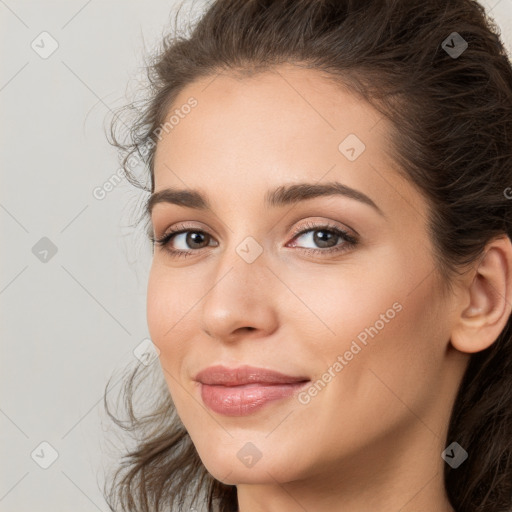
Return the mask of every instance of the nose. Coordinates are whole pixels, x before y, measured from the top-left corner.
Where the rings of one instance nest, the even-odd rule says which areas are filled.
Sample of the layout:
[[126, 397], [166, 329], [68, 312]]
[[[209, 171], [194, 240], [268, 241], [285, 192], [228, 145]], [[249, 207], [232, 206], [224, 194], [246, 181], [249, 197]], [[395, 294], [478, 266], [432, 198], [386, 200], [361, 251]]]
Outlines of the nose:
[[253, 262], [248, 263], [233, 250], [232, 254], [223, 258], [212, 274], [212, 280], [207, 292], [201, 304], [201, 319], [202, 329], [209, 337], [228, 343], [251, 334], [251, 338], [268, 336], [277, 328], [278, 315], [276, 306], [277, 288], [279, 282], [268, 268], [263, 254]]

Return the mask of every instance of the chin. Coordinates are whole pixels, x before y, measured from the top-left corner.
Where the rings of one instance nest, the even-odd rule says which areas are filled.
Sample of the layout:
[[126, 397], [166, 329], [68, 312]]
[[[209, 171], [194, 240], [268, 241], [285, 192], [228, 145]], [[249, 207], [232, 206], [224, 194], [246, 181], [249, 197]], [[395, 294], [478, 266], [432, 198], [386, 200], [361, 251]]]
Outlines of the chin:
[[251, 466], [246, 466], [235, 454], [230, 462], [231, 454], [222, 453], [217, 457], [211, 455], [205, 459], [201, 459], [208, 472], [217, 480], [227, 485], [250, 484], [274, 484], [277, 482], [284, 483], [298, 478], [297, 472], [297, 468], [292, 466], [291, 461], [277, 460], [263, 456], [255, 463]]

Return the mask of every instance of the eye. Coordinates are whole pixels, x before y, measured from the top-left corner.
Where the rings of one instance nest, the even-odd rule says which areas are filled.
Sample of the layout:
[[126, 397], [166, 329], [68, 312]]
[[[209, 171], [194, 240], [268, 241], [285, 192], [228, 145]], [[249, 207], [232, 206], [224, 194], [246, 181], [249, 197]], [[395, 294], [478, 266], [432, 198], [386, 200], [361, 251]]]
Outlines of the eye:
[[[186, 257], [192, 254], [196, 250], [206, 247], [204, 244], [213, 239], [210, 235], [204, 231], [198, 229], [188, 228], [184, 225], [178, 225], [176, 228], [169, 231], [159, 239], [150, 236], [151, 241], [164, 248], [174, 257]], [[181, 244], [182, 248], [178, 248], [178, 249], [170, 247], [172, 241]], [[192, 252], [189, 248], [193, 248]]]
[[[324, 224], [306, 223], [306, 226], [302, 226], [294, 235], [294, 239], [303, 239], [308, 243], [321, 248], [319, 249], [315, 247], [309, 248], [304, 248], [307, 253], [327, 253], [344, 251], [353, 247], [358, 243], [358, 239], [339, 227], [329, 224]], [[291, 246], [298, 247], [295, 243]], [[337, 243], [341, 240], [341, 244]]]
[[[307, 253], [322, 254], [345, 251], [353, 247], [358, 243], [358, 239], [339, 227], [329, 224], [323, 224], [307, 223], [293, 233], [293, 240], [302, 238], [306, 240], [306, 243], [315, 244], [320, 248], [303, 248], [303, 251]], [[173, 257], [187, 257], [200, 250], [212, 245], [208, 243], [214, 240], [208, 233], [202, 230], [193, 228], [182, 224], [171, 230], [158, 239], [150, 236], [152, 242], [164, 248]], [[302, 247], [294, 243], [291, 247]], [[176, 249], [176, 245], [182, 245]]]

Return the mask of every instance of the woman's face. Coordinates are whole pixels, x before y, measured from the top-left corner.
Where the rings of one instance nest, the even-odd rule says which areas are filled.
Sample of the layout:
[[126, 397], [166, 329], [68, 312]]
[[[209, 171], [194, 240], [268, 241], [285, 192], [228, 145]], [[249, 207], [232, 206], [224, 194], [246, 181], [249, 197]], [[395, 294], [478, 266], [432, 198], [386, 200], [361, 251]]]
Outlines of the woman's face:
[[[160, 351], [160, 364], [177, 411], [207, 469], [216, 478], [228, 484], [282, 482], [343, 474], [343, 468], [350, 468], [350, 479], [378, 460], [381, 465], [407, 453], [417, 461], [432, 448], [438, 461], [452, 398], [453, 375], [449, 376], [450, 353], [450, 305], [441, 294], [426, 226], [428, 205], [416, 189], [400, 178], [388, 153], [389, 123], [365, 102], [325, 81], [316, 71], [284, 66], [276, 73], [269, 72], [241, 80], [224, 74], [197, 81], [183, 90], [172, 107], [173, 122], [162, 131], [155, 158], [155, 193], [170, 189], [202, 195], [208, 207], [202, 209], [197, 198], [169, 194], [152, 203], [152, 221], [155, 237], [160, 238], [172, 229], [187, 231], [174, 236], [165, 247], [156, 245], [148, 285], [147, 319], [151, 338]], [[244, 387], [208, 386], [195, 380], [199, 372], [216, 364], [232, 369], [247, 365], [307, 380], [297, 385], [255, 382]], [[329, 184], [331, 193], [316, 194]]]

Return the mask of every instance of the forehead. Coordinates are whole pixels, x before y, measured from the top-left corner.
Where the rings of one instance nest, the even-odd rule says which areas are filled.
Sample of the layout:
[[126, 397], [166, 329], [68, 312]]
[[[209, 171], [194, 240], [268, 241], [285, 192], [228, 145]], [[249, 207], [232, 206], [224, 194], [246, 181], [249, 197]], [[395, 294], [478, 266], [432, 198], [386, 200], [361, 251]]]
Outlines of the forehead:
[[[304, 160], [304, 153], [311, 154], [311, 161], [320, 152], [338, 156], [338, 145], [348, 134], [355, 134], [363, 141], [373, 145], [378, 141], [378, 133], [371, 134], [372, 130], [381, 119], [381, 115], [367, 103], [323, 77], [318, 71], [288, 65], [273, 70], [242, 78], [225, 72], [196, 81], [184, 88], [175, 100], [167, 115], [167, 119], [173, 116], [172, 128], [162, 134], [162, 138], [157, 147], [155, 162], [157, 168], [162, 154], [168, 155], [172, 151], [177, 155], [195, 149], [194, 154], [188, 153], [189, 157], [200, 157], [198, 150], [204, 155], [214, 150], [217, 158], [223, 151], [227, 158], [245, 155], [245, 160], [258, 160], [271, 152], [274, 160], [281, 154], [288, 160], [294, 158]], [[196, 105], [192, 110], [186, 105], [189, 98], [194, 98]]]
[[[173, 103], [167, 117], [175, 115], [172, 129], [163, 132], [155, 154], [155, 190], [171, 187], [201, 189], [225, 199], [228, 191], [233, 195], [260, 195], [262, 200], [267, 189], [291, 182], [335, 180], [362, 191], [371, 197], [382, 197], [383, 209], [401, 208], [398, 203], [404, 195], [408, 198], [414, 191], [393, 169], [395, 164], [388, 152], [387, 138], [391, 125], [377, 110], [356, 95], [328, 80], [317, 71], [288, 65], [243, 79], [225, 72], [198, 80], [184, 88]], [[194, 108], [183, 108], [191, 98], [195, 100]]]

